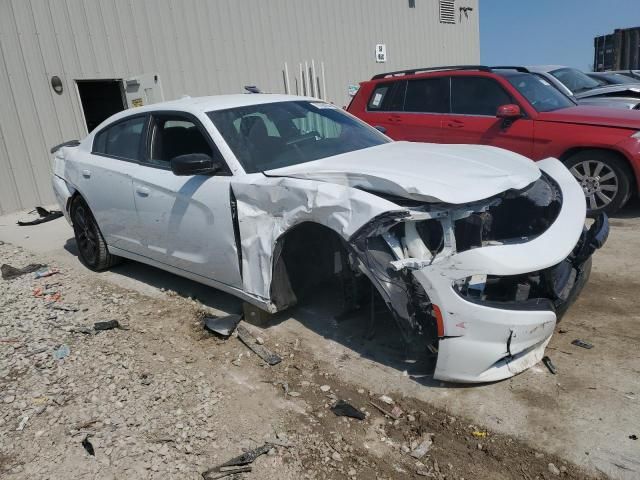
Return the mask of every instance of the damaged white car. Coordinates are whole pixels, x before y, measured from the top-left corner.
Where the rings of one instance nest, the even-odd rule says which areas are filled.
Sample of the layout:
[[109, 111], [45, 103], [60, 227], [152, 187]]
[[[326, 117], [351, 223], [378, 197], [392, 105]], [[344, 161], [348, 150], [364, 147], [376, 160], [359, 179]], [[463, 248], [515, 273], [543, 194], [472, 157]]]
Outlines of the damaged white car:
[[435, 379], [465, 382], [495, 381], [517, 374], [540, 360], [558, 319], [581, 291], [591, 269], [591, 254], [606, 241], [609, 222], [603, 214], [587, 230], [585, 199], [581, 188], [563, 164], [552, 158], [535, 163], [513, 152], [486, 146], [419, 144], [392, 141], [384, 135], [332, 105], [314, 99], [277, 95], [248, 94], [201, 98], [189, 98], [133, 109], [114, 115], [81, 141], [55, 146], [53, 186], [62, 210], [73, 226], [81, 260], [94, 271], [110, 267], [120, 256], [147, 263], [231, 293], [271, 313], [295, 305], [305, 290], [326, 280], [340, 286], [343, 310], [355, 309], [359, 290], [373, 285], [392, 313], [406, 342], [436, 351]]

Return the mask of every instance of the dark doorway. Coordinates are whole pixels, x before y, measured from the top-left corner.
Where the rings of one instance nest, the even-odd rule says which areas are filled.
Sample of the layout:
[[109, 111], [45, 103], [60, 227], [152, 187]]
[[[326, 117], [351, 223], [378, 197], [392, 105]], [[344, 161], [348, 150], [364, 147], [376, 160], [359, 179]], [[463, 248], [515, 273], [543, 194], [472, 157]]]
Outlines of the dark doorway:
[[77, 84], [88, 132], [90, 132], [103, 121], [112, 115], [125, 109], [126, 105], [124, 95], [122, 81], [114, 79], [108, 80], [77, 80]]

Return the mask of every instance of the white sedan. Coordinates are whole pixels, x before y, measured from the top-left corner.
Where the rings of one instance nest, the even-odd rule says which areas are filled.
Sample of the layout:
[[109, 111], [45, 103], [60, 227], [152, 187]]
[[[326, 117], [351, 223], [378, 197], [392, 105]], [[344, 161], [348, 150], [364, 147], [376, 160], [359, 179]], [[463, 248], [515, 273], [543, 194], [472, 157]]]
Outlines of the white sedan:
[[502, 379], [522, 371], [540, 360], [558, 319], [579, 293], [589, 275], [592, 252], [603, 244], [609, 231], [606, 217], [600, 216], [588, 231], [585, 227], [585, 198], [577, 182], [556, 158], [535, 163], [514, 153], [486, 146], [418, 144], [394, 141], [335, 106], [310, 98], [263, 94], [248, 94], [184, 99], [124, 111], [112, 116], [81, 141], [55, 146], [53, 186], [61, 208], [73, 226], [82, 262], [94, 271], [108, 268], [121, 257], [143, 262], [223, 290], [272, 313], [304, 301], [306, 292], [323, 283], [339, 286], [336, 301], [345, 312], [356, 308], [361, 293], [374, 286], [396, 319], [399, 334], [409, 343], [437, 352], [434, 378], [453, 381], [480, 382]]

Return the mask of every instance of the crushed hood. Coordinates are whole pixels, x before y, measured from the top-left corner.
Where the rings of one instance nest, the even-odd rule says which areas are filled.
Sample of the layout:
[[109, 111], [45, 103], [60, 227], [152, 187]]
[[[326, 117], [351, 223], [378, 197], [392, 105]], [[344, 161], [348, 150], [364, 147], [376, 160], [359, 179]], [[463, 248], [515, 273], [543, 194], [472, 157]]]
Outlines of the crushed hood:
[[515, 153], [495, 147], [473, 145], [451, 145], [399, 142], [394, 142], [305, 163], [263, 172], [268, 176], [298, 178], [338, 184], [349, 187], [421, 201], [462, 204], [487, 198], [511, 189], [522, 189], [540, 177], [540, 171], [533, 161]]

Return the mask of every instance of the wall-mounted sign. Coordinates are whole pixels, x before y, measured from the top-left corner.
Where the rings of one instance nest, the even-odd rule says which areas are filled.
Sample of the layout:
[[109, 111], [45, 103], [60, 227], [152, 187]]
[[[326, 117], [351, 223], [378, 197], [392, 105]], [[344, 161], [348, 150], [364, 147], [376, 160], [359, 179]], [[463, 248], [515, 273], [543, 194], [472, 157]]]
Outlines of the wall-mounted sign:
[[359, 89], [359, 85], [351, 84], [349, 85], [348, 86], [348, 95], [352, 97], [356, 95], [356, 94]]
[[384, 63], [387, 61], [386, 44], [377, 44], [375, 48], [375, 54], [376, 62], [379, 63]]

